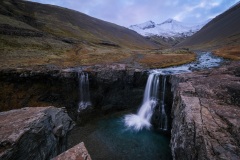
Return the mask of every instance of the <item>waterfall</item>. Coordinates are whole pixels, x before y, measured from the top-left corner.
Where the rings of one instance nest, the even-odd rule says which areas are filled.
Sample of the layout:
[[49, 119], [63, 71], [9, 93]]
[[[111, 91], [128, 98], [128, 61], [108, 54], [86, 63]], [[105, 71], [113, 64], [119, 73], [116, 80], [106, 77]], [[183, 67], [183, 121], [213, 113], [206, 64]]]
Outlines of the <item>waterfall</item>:
[[167, 130], [167, 127], [168, 123], [167, 125], [168, 121], [167, 123], [168, 118], [165, 111], [165, 99], [166, 83], [166, 75], [162, 75], [162, 81], [161, 88], [162, 86], [162, 91], [161, 96], [162, 94], [161, 99], [161, 114], [160, 125], [160, 129], [165, 130]]
[[[151, 70], [151, 73], [148, 78], [145, 90], [143, 102], [137, 114], [131, 114], [127, 115], [124, 117], [124, 121], [126, 126], [135, 130], [140, 130], [144, 128], [150, 129], [151, 125], [150, 121], [153, 114], [154, 109], [157, 105], [159, 108], [159, 114], [160, 120], [159, 125], [161, 130], [167, 130], [168, 128], [168, 118], [165, 109], [166, 105], [165, 103], [166, 81], [166, 75], [171, 75], [191, 72], [193, 70], [216, 67], [217, 66], [223, 61], [219, 58], [214, 56], [211, 53], [207, 52], [203, 54], [199, 54], [198, 59], [197, 61], [189, 64], [185, 64], [180, 66], [166, 68], [160, 69]], [[159, 90], [161, 90], [161, 91], [160, 95], [158, 94]], [[161, 77], [161, 81], [159, 82], [159, 81], [160, 76]], [[160, 87], [159, 88], [159, 83], [160, 83]]]
[[[130, 114], [125, 116], [124, 119], [125, 125], [130, 128], [132, 128], [135, 130], [140, 130], [144, 128], [150, 129], [149, 128], [151, 127], [151, 123], [150, 122], [154, 109], [158, 104], [159, 106], [159, 76], [160, 74], [155, 73], [151, 73], [148, 78], [147, 83], [145, 89], [143, 101], [141, 106], [137, 114]], [[161, 86], [163, 94], [160, 100], [161, 100], [162, 112], [161, 119], [162, 129], [165, 130], [167, 129], [167, 116], [165, 110], [165, 106], [164, 101], [165, 95], [166, 76], [162, 76], [164, 77], [164, 79]]]
[[79, 88], [80, 96], [80, 100], [78, 106], [78, 112], [80, 112], [80, 111], [85, 109], [89, 106], [91, 106], [90, 96], [89, 89], [89, 82], [88, 75], [87, 73], [79, 72], [78, 72]]

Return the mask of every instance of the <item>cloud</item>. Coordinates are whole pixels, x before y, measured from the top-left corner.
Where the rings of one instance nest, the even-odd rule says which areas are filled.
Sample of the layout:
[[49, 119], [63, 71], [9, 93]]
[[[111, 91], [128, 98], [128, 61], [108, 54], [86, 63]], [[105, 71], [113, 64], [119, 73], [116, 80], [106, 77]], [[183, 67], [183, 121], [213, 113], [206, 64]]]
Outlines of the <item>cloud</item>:
[[219, 14], [226, 10], [235, 3], [235, 0], [202, 0], [200, 1], [192, 1], [192, 3], [188, 3], [186, 4], [182, 7], [182, 11], [178, 13], [174, 16], [174, 19], [181, 21], [187, 21], [187, 22], [191, 21], [195, 21], [199, 22], [204, 21], [208, 19], [213, 18]]
[[47, 4], [51, 4], [60, 6], [79, 11], [94, 17], [121, 25], [126, 26], [133, 24], [141, 23], [150, 20], [152, 20], [158, 23], [163, 21], [169, 18], [173, 18], [180, 21], [189, 22], [201, 22], [206, 20], [210, 17], [212, 17], [224, 11], [238, 1], [236, 0], [186, 0], [182, 1], [178, 0], [93, 0], [89, 1], [83, 0], [31, 0], [33, 1]]

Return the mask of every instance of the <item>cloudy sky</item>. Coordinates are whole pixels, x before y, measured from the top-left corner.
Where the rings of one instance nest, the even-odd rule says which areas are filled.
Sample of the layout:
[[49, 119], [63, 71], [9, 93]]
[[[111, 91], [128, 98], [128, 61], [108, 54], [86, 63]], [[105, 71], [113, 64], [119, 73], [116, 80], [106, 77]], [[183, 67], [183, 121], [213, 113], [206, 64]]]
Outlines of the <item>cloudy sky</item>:
[[196, 23], [205, 21], [218, 15], [226, 10], [240, 0], [30, 0], [33, 1], [47, 4], [51, 4], [60, 6], [79, 11], [94, 17], [128, 27], [130, 25], [135, 24], [142, 23], [146, 21], [151, 20], [158, 23], [162, 22], [167, 19], [170, 18], [187, 23]]

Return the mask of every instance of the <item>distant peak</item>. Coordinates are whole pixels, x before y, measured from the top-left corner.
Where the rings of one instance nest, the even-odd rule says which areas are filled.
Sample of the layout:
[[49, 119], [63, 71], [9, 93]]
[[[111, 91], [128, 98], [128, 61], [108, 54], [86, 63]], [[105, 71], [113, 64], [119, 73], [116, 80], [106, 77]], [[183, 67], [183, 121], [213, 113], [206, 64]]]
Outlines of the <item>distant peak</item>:
[[145, 26], [150, 25], [155, 25], [155, 23], [154, 22], [150, 20], [151, 21], [147, 21], [141, 24], [138, 25], [147, 25]]
[[150, 20], [151, 21], [147, 21], [143, 23], [135, 25], [131, 25], [130, 27], [138, 27], [144, 30], [145, 29], [154, 28], [155, 27], [155, 23], [154, 22]]
[[144, 36], [148, 36], [155, 35], [166, 37], [186, 37], [190, 36], [195, 33], [203, 27], [207, 22], [203, 23], [195, 24], [186, 24], [182, 22], [180, 22], [171, 18], [170, 18], [159, 24], [157, 24], [152, 21], [151, 20], [143, 23], [131, 26], [130, 25], [130, 29], [134, 30], [140, 34]]
[[174, 21], [174, 19], [170, 18], [168, 19], [164, 22], [169, 22], [170, 23]]
[[171, 18], [170, 18], [166, 20], [162, 23], [168, 23], [179, 22]]
[[154, 22], [150, 20], [150, 21], [145, 22], [147, 23], [156, 24]]

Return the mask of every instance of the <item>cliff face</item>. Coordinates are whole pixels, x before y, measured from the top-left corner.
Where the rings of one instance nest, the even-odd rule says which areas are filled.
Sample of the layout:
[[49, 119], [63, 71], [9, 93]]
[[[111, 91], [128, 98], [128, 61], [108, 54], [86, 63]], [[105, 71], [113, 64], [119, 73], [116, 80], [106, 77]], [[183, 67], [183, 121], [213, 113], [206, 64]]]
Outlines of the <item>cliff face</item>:
[[141, 103], [147, 75], [143, 70], [129, 70], [124, 68], [120, 69], [99, 67], [98, 69], [83, 70], [83, 72], [88, 73], [89, 81], [90, 98], [92, 103], [91, 107], [81, 112], [81, 116], [78, 115], [78, 105], [81, 94], [79, 91], [79, 82], [78, 71], [68, 71], [58, 70], [50, 71], [14, 70], [8, 70], [0, 72], [0, 111], [4, 111], [18, 108], [22, 108], [26, 106], [38, 107], [39, 106], [49, 106], [66, 107], [71, 118], [82, 122], [96, 114], [110, 112], [118, 110], [129, 109], [136, 107]]
[[186, 74], [171, 76], [172, 89], [174, 94], [173, 101], [172, 116], [173, 120], [172, 127], [172, 131], [171, 146], [174, 159], [240, 159], [240, 101], [240, 72], [239, 68], [240, 64], [239, 62], [235, 62], [230, 65], [216, 69]]
[[54, 157], [58, 154], [66, 150], [68, 132], [73, 128], [74, 124], [68, 115], [61, 109], [53, 107], [38, 107], [34, 108], [29, 107], [20, 109], [0, 113], [0, 159], [3, 160], [15, 159], [16, 160], [31, 160], [29, 159], [42, 160], [49, 159]]

